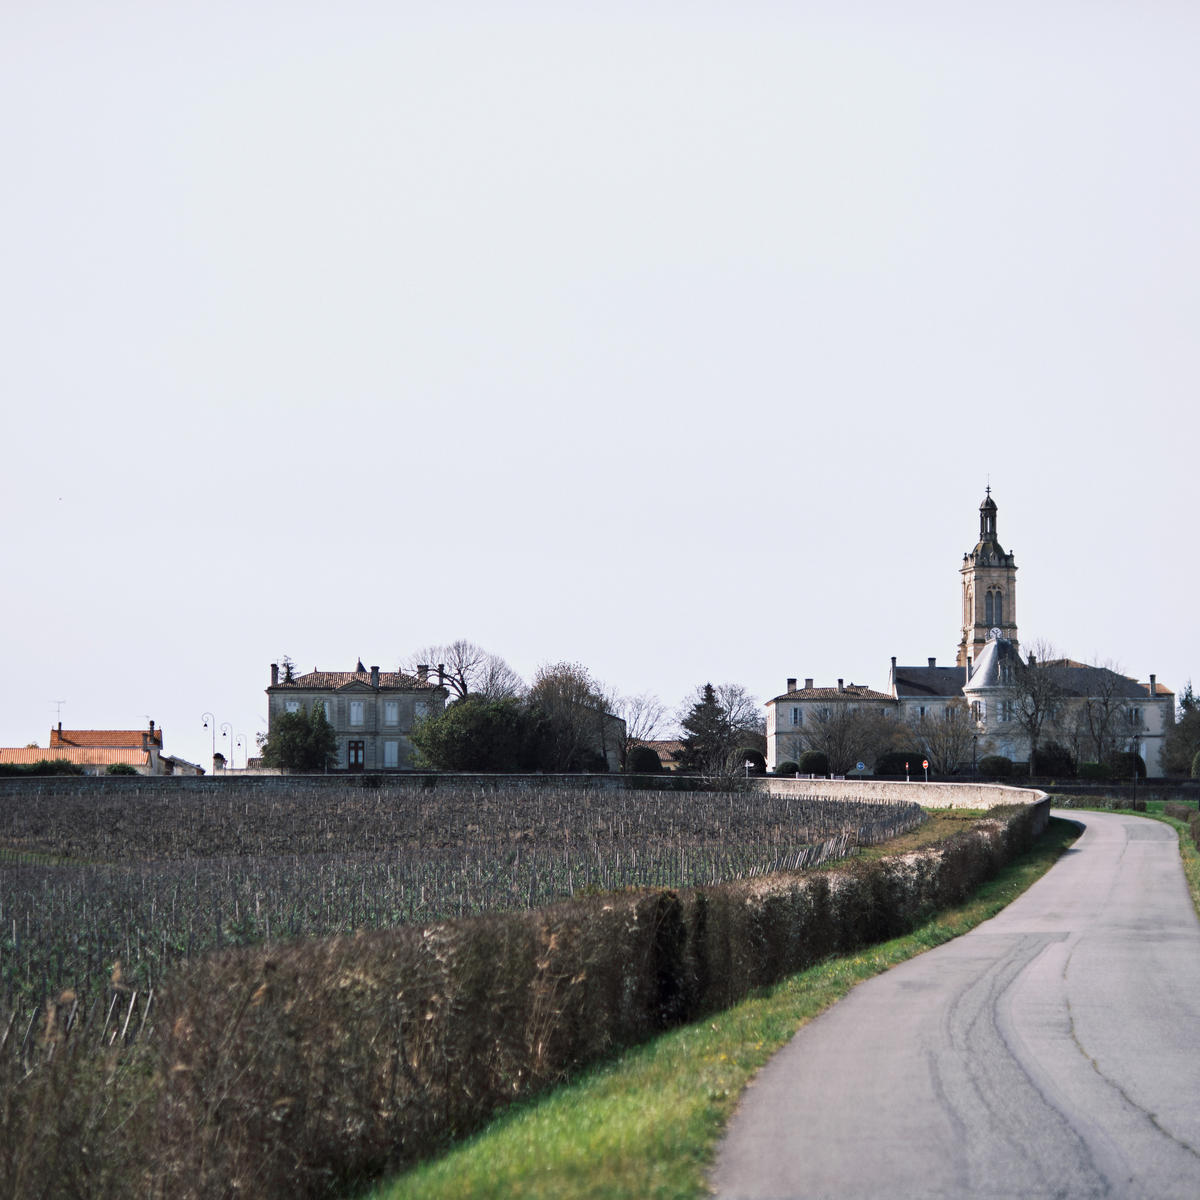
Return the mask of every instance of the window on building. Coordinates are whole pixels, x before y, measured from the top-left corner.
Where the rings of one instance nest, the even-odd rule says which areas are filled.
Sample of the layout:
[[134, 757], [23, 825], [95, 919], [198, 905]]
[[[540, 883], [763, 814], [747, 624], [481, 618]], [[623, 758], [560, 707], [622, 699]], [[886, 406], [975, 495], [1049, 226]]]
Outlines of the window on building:
[[362, 770], [365, 764], [365, 742], [361, 740], [351, 740], [348, 744], [348, 767], [351, 771]]
[[1014, 718], [1014, 703], [1010, 700], [1002, 700], [999, 705], [998, 720], [1004, 723], [1011, 722]]
[[998, 626], [1002, 625], [1004, 620], [1003, 613], [1003, 595], [998, 590], [995, 594], [994, 610], [994, 624]]
[[395, 700], [387, 700], [384, 704], [384, 724], [390, 726], [397, 726], [399, 723], [399, 702]]
[[292, 699], [285, 702], [286, 712], [290, 714], [298, 712], [300, 709], [300, 701]]
[[993, 592], [989, 590], [985, 596], [985, 623], [990, 627], [995, 624], [994, 617], [994, 597]]
[[387, 768], [396, 768], [399, 764], [399, 745], [397, 741], [390, 740], [384, 742], [384, 766]]
[[362, 726], [364, 723], [364, 702], [360, 700], [351, 700], [349, 706], [350, 726]]
[[429, 706], [427, 701], [415, 701], [413, 707], [413, 713], [414, 721], [418, 721], [424, 718], [428, 714]]
[[1142, 726], [1143, 717], [1141, 708], [1135, 707], [1130, 710], [1129, 718], [1131, 725], [1138, 727]]
[[799, 726], [803, 725], [803, 711], [799, 706], [791, 708], [791, 724], [794, 726]]
[[333, 724], [333, 701], [329, 699], [322, 700], [326, 719], [330, 724]]

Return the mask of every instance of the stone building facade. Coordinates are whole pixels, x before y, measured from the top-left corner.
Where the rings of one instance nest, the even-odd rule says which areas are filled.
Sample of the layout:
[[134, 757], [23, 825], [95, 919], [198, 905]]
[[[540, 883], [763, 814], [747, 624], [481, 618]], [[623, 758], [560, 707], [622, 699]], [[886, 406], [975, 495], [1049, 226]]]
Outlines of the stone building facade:
[[268, 688], [268, 739], [274, 722], [285, 712], [310, 711], [313, 703], [320, 702], [337, 736], [337, 769], [349, 772], [406, 770], [413, 767], [414, 751], [410, 736], [416, 722], [443, 711], [449, 694], [438, 671], [431, 675], [429, 666], [418, 666], [416, 675], [383, 671], [377, 666], [365, 668], [360, 659], [354, 671], [323, 671], [318, 669], [289, 678], [282, 676], [278, 664], [271, 664], [271, 682]]
[[[911, 729], [932, 721], [970, 722], [957, 743], [964, 749], [956, 766], [969, 768], [979, 757], [996, 753], [1019, 763], [1030, 759], [1030, 737], [1018, 707], [1023, 702], [1018, 673], [1033, 661], [1020, 657], [1016, 605], [1016, 566], [1014, 556], [1002, 548], [997, 536], [997, 507], [988, 490], [980, 507], [979, 539], [974, 549], [962, 557], [962, 622], [955, 666], [938, 666], [934, 657], [924, 665], [900, 665], [892, 657], [886, 692], [839, 681], [836, 688], [814, 688], [810, 678], [802, 689], [789, 677], [785, 692], [767, 702], [768, 770], [785, 760], [795, 761], [811, 740], [805, 731], [832, 705], [874, 709], [896, 718], [898, 733], [912, 741]], [[1149, 775], [1160, 775], [1163, 741], [1175, 718], [1175, 694], [1151, 675], [1147, 684], [1107, 668], [1064, 659], [1037, 665], [1051, 674], [1054, 695], [1053, 710], [1042, 729], [1039, 747], [1053, 741], [1069, 750], [1078, 762], [1095, 761], [1099, 747], [1139, 752]]]

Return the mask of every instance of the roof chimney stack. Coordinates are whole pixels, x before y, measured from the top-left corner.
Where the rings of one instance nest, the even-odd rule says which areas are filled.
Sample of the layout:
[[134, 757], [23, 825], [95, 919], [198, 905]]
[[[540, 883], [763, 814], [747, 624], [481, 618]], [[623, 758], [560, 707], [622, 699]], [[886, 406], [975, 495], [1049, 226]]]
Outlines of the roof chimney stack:
[[427, 682], [429, 671], [429, 666], [426, 664], [419, 664], [416, 669], [418, 682], [424, 683]]
[[1149, 677], [1150, 681], [1149, 690], [1151, 698], [1153, 698], [1157, 695], [1156, 674], [1152, 672]]
[[438, 686], [440, 687], [444, 686], [445, 676], [445, 671], [444, 664], [437, 664]]
[[378, 665], [374, 665], [370, 667], [371, 684], [372, 688], [378, 689], [380, 684], [380, 670]]
[[279, 681], [279, 665], [273, 662], [270, 666], [271, 678], [271, 686], [277, 686]]
[[844, 691], [844, 681], [841, 677], [837, 681], [837, 690], [840, 692]]
[[789, 693], [796, 690], [797, 679], [793, 677], [788, 677], [787, 682], [786, 691]]
[[928, 658], [928, 664], [929, 668], [936, 668], [936, 657], [932, 656]]
[[805, 682], [805, 689], [811, 690], [813, 687], [814, 681], [812, 677], [806, 677]]

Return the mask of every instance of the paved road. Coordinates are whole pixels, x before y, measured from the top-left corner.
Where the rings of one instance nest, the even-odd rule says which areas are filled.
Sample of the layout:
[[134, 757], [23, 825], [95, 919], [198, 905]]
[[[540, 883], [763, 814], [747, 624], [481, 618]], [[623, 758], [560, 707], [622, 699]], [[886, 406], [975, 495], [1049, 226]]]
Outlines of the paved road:
[[836, 1197], [1029, 1197], [1200, 1198], [1200, 930], [1180, 867], [1175, 831], [1160, 823], [1110, 814], [1058, 813], [1086, 823], [1084, 835], [1052, 871], [997, 917], [957, 940], [868, 981], [804, 1029], [765, 1067], [747, 1092], [723, 1143], [711, 1182], [724, 1200]]

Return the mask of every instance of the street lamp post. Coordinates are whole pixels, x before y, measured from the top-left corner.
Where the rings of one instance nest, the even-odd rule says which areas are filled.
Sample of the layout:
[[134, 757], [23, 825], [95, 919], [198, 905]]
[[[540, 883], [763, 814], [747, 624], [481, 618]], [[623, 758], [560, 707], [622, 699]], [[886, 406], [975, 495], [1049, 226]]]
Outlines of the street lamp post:
[[227, 761], [228, 768], [233, 768], [234, 747], [233, 734], [233, 727], [229, 722], [225, 722], [220, 725], [223, 739], [228, 738], [229, 744], [229, 755]]
[[243, 750], [244, 768], [248, 768], [248, 746], [245, 734], [237, 734], [237, 744], [240, 745]]
[[210, 761], [210, 768], [215, 774], [215, 736], [216, 728], [215, 717], [209, 712], [202, 713], [203, 723], [203, 727], [210, 730], [212, 739], [212, 757]]
[[1134, 756], [1131, 766], [1133, 778], [1133, 807], [1136, 812], [1137, 809], [1137, 786], [1139, 771], [1140, 756], [1139, 755], [1139, 736], [1135, 733], [1133, 737], [1133, 750]]

